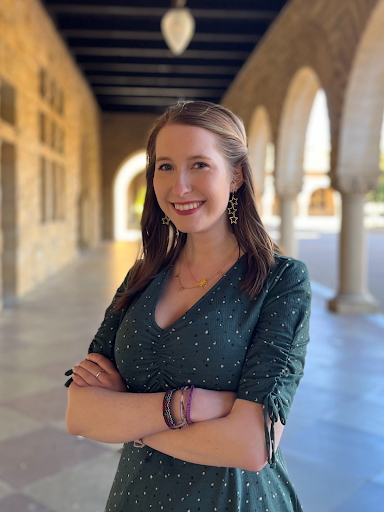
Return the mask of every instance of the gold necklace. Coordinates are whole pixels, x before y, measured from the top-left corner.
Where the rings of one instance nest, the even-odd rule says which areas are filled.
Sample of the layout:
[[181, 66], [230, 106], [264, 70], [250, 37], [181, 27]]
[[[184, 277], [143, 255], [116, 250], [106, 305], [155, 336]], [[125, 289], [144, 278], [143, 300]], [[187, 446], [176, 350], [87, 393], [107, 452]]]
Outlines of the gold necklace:
[[[210, 280], [217, 275], [223, 276], [224, 272], [220, 269], [223, 267], [229, 262], [233, 255], [235, 251], [239, 248], [239, 253], [240, 255], [240, 250], [239, 246], [233, 249], [224, 263], [220, 265], [219, 269], [214, 272], [209, 278], [203, 278], [200, 282], [196, 282], [196, 284], [192, 287], [185, 287], [182, 285], [180, 276], [181, 270], [181, 260], [178, 272], [175, 276], [179, 279], [180, 287], [178, 291], [180, 292], [187, 289], [193, 289], [196, 287], [200, 287], [202, 288], [209, 283]], [[197, 280], [193, 275], [189, 265], [189, 263], [185, 255], [186, 262], [191, 275], [195, 281]]]

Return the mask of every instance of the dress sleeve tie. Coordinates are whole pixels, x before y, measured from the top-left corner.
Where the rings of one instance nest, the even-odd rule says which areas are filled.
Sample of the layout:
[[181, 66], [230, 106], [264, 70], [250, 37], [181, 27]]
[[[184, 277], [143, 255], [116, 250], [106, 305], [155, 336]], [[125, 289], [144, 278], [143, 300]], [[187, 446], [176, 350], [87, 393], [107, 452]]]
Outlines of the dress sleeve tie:
[[[263, 406], [264, 414], [264, 422], [265, 436], [268, 458], [268, 463], [272, 469], [276, 468], [275, 443], [275, 434], [274, 425], [279, 419], [284, 426], [286, 423], [286, 415], [281, 397], [272, 392], [265, 397]], [[268, 423], [268, 416], [271, 421], [271, 425], [269, 430]]]

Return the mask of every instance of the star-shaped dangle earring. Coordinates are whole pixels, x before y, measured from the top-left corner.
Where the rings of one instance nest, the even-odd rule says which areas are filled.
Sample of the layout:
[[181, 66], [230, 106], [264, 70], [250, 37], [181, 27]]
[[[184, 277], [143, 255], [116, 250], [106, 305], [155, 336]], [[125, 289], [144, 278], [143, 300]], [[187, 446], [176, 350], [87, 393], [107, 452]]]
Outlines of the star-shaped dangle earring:
[[165, 225], [169, 225], [170, 221], [170, 219], [166, 214], [165, 217], [162, 218], [162, 224]]
[[231, 207], [228, 207], [228, 211], [229, 217], [231, 224], [237, 224], [238, 217], [235, 216], [237, 210], [234, 206], [238, 204], [238, 197], [237, 199], [234, 195], [234, 192], [232, 192], [232, 196], [229, 202], [231, 205]]

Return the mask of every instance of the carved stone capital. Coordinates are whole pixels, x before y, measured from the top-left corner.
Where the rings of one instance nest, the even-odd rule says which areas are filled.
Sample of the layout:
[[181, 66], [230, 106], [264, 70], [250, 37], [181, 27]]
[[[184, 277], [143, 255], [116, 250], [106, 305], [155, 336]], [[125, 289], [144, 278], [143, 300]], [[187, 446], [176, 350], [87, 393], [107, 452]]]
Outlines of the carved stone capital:
[[366, 194], [371, 190], [376, 188], [378, 183], [378, 179], [380, 175], [380, 170], [367, 174], [363, 173], [359, 175], [339, 175], [341, 174], [335, 176], [335, 188], [340, 192], [346, 194]]
[[281, 183], [275, 182], [275, 188], [277, 196], [281, 198], [295, 198], [300, 192], [302, 188], [302, 182], [299, 183], [295, 182]]

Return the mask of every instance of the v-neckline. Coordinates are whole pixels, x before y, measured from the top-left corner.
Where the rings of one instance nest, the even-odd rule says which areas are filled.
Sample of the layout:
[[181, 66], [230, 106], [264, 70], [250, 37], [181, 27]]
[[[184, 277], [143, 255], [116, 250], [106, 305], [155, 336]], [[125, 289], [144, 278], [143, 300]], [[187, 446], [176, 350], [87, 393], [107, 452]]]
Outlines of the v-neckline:
[[172, 323], [168, 326], [164, 328], [159, 326], [156, 320], [156, 310], [159, 299], [166, 283], [170, 272], [173, 266], [172, 266], [167, 270], [164, 273], [163, 281], [159, 287], [155, 295], [154, 299], [151, 313], [153, 320], [154, 326], [162, 333], [169, 330], [172, 330], [173, 327], [182, 320], [204, 300], [209, 297], [210, 293], [217, 290], [217, 288], [225, 277], [227, 277], [230, 272], [235, 269], [235, 266], [239, 264], [246, 254], [245, 252], [228, 270], [225, 274], [224, 273], [217, 283], [213, 286], [196, 302], [185, 312]]

